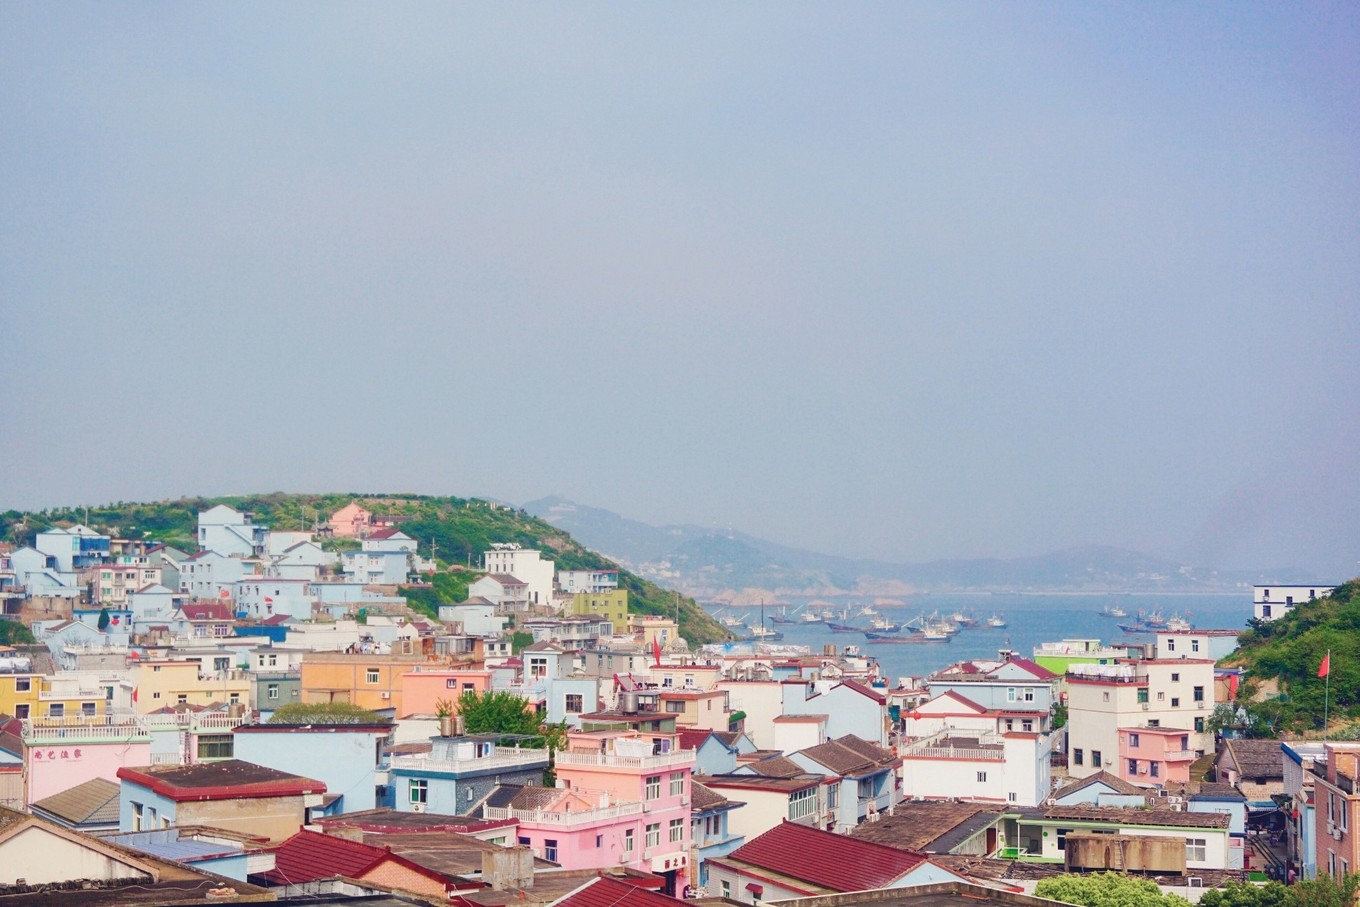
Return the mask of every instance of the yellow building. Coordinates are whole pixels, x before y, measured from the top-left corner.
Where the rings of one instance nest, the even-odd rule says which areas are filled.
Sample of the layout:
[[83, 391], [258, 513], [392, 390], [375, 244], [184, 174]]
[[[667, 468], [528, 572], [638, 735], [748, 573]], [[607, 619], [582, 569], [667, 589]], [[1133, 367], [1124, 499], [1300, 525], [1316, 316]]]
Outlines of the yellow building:
[[346, 702], [371, 710], [395, 709], [395, 715], [402, 715], [402, 675], [412, 671], [418, 666], [430, 664], [422, 654], [358, 654], [327, 652], [323, 653], [310, 652], [304, 655], [301, 667], [301, 701], [309, 703]]
[[627, 625], [630, 633], [639, 637], [646, 650], [650, 651], [655, 641], [660, 643], [661, 648], [665, 649], [677, 635], [678, 629], [676, 621], [670, 618], [648, 615], [630, 615]]
[[214, 703], [250, 703], [251, 682], [246, 671], [238, 670], [204, 671], [197, 661], [147, 661], [134, 663], [131, 669], [133, 708], [138, 714], [148, 714], [164, 707], [173, 707], [181, 704], [204, 706]]
[[574, 594], [571, 601], [570, 615], [596, 617], [611, 621], [615, 628], [615, 632], [621, 632], [628, 624], [628, 593], [626, 589], [616, 589], [597, 593], [583, 592]]
[[0, 713], [19, 718], [72, 718], [76, 717], [101, 718], [108, 712], [108, 702], [112, 695], [112, 689], [99, 683], [95, 676], [83, 673], [51, 676], [33, 673], [0, 675]]

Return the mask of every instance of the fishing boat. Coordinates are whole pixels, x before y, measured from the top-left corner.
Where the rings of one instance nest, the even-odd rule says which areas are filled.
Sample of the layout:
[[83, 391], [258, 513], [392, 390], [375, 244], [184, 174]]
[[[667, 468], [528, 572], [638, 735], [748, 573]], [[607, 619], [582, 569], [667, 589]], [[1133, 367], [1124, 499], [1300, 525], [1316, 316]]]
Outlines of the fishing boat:
[[896, 633], [902, 629], [901, 625], [893, 622], [882, 616], [875, 616], [870, 622], [866, 635], [870, 631], [881, 634], [889, 634]]
[[778, 625], [789, 625], [798, 622], [787, 613], [786, 609], [781, 607], [778, 612], [773, 615], [768, 619], [770, 623]]
[[783, 633], [770, 627], [756, 626], [750, 628], [748, 639], [753, 641], [768, 642], [781, 641], [784, 637]]
[[805, 609], [797, 622], [805, 625], [826, 623], [826, 619], [824, 615], [816, 613], [809, 609]]
[[1178, 614], [1167, 619], [1165, 625], [1165, 630], [1172, 631], [1187, 631], [1193, 629], [1193, 627], [1189, 620]]
[[1003, 629], [1007, 627], [1006, 621], [998, 615], [994, 614], [985, 620], [985, 627], [991, 629]]
[[1118, 624], [1119, 629], [1127, 633], [1136, 634], [1150, 634], [1156, 632], [1158, 628], [1137, 624]]
[[1107, 605], [1100, 612], [1102, 616], [1121, 619], [1128, 616], [1127, 612], [1123, 609], [1117, 606], [1111, 606]]
[[950, 642], [953, 635], [938, 627], [933, 625], [927, 627], [922, 633], [922, 640], [928, 642]]
[[926, 640], [923, 634], [900, 635], [876, 633], [865, 631], [866, 643], [873, 644], [904, 644], [925, 642]]
[[972, 616], [959, 611], [947, 616], [945, 620], [957, 627], [962, 628], [972, 628], [977, 621]]
[[725, 627], [732, 629], [742, 628], [746, 626], [745, 621], [749, 614], [739, 618], [729, 612], [719, 618], [719, 622]]
[[825, 624], [831, 632], [840, 633], [859, 633], [864, 632], [862, 628], [847, 624], [839, 623], [829, 621]]

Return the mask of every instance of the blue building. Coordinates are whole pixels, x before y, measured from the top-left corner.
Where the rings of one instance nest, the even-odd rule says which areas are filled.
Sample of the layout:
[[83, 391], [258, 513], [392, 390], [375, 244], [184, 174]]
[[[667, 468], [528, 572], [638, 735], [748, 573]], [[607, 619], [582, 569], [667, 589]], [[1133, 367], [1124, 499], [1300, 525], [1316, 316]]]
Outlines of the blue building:
[[234, 758], [323, 781], [328, 792], [323, 809], [314, 811], [313, 815], [333, 815], [370, 809], [379, 805], [377, 789], [380, 784], [379, 768], [383, 748], [391, 733], [391, 725], [310, 725], [255, 724], [238, 726], [234, 731]]
[[480, 736], [433, 737], [429, 754], [395, 755], [390, 758], [391, 806], [400, 812], [428, 812], [453, 815], [463, 814], [489, 794], [498, 784], [517, 785], [540, 785], [550, 761], [547, 749], [527, 749], [497, 745], [497, 735]]
[[892, 752], [853, 735], [846, 736], [791, 753], [788, 758], [807, 772], [827, 776], [827, 810], [835, 816], [835, 830], [845, 834], [871, 817], [886, 815], [897, 799], [896, 770], [902, 761]]
[[700, 886], [707, 886], [707, 860], [727, 856], [745, 842], [744, 836], [731, 834], [728, 818], [730, 812], [745, 805], [742, 801], [733, 801], [697, 782], [691, 782], [691, 825], [693, 846], [698, 860], [698, 878]]

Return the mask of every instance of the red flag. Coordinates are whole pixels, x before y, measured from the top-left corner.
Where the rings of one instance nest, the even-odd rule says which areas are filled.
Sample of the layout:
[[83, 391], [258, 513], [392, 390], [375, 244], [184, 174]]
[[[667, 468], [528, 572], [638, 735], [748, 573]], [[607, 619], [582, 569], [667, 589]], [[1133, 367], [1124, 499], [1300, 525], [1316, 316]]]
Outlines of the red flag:
[[1317, 675], [1320, 678], [1328, 677], [1330, 672], [1330, 652], [1328, 651], [1321, 663]]
[[657, 667], [661, 667], [661, 646], [658, 637], [654, 637], [653, 644], [655, 663]]

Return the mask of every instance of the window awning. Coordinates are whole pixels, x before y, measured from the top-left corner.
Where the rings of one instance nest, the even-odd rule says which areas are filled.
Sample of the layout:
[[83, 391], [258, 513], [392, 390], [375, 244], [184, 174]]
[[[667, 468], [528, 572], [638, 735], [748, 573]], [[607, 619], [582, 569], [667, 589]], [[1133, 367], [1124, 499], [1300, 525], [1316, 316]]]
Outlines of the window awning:
[[748, 883], [745, 887], [746, 890], [757, 896], [763, 896], [763, 885], [755, 883]]

